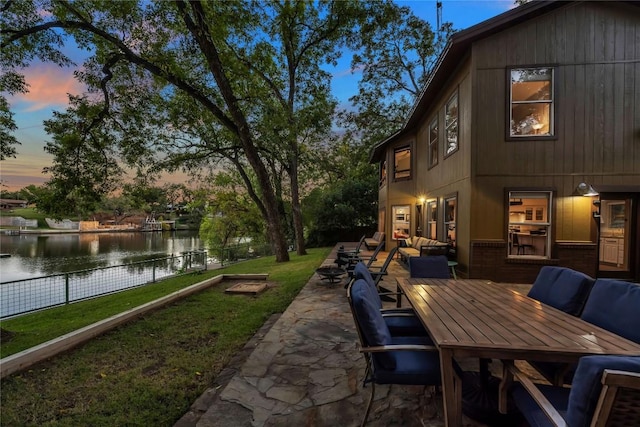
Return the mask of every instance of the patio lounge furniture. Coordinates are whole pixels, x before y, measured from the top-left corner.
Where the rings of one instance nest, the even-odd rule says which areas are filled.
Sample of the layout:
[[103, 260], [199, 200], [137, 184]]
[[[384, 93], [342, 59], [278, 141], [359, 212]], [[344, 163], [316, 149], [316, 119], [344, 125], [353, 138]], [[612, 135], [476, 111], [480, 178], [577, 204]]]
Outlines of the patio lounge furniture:
[[362, 236], [355, 248], [356, 249], [350, 250], [346, 250], [342, 247], [339, 248], [337, 252], [337, 257], [335, 261], [338, 266], [341, 267], [344, 265], [348, 265], [349, 262], [348, 259], [355, 256], [359, 254], [365, 239], [367, 235], [362, 235]]
[[361, 425], [365, 426], [374, 398], [376, 384], [428, 385], [439, 385], [441, 380], [439, 353], [435, 347], [431, 345], [418, 344], [419, 337], [393, 337], [390, 332], [376, 304], [371, 292], [370, 285], [360, 278], [350, 284], [347, 292], [349, 303], [360, 341], [360, 351], [364, 356], [367, 366], [365, 374], [365, 383], [371, 383], [371, 395], [364, 414]]
[[408, 259], [412, 257], [435, 255], [444, 255], [448, 256], [450, 247], [447, 243], [436, 240], [423, 237], [414, 236], [413, 238], [398, 240], [398, 253], [403, 261], [408, 262]]
[[515, 384], [512, 390], [513, 400], [531, 426], [567, 426], [571, 427], [588, 426], [629, 426], [640, 425], [640, 357], [624, 356], [598, 356], [583, 356], [579, 362], [571, 388], [556, 386], [534, 384], [529, 378], [511, 364], [507, 364], [506, 369], [520, 382]]
[[354, 267], [357, 263], [366, 261], [366, 267], [370, 268], [372, 264], [376, 261], [379, 253], [384, 246], [384, 242], [381, 242], [375, 249], [373, 253], [369, 256], [359, 255], [351, 256], [347, 258], [348, 262], [346, 268], [350, 278], [352, 277], [353, 273]]
[[366, 247], [370, 250], [378, 246], [382, 243], [384, 242], [385, 234], [384, 232], [378, 231], [376, 232], [375, 232], [373, 236], [369, 238], [365, 238], [364, 242]]
[[409, 266], [410, 276], [412, 278], [439, 278], [446, 279], [450, 278], [450, 273], [447, 256], [443, 255], [438, 255], [436, 256], [429, 256], [411, 257], [408, 262]]

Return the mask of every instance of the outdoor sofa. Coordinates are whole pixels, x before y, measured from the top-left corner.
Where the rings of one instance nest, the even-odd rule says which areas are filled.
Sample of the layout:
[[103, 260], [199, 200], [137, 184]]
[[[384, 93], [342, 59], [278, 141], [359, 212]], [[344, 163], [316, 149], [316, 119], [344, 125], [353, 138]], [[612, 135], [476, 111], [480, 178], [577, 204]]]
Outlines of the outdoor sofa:
[[436, 240], [423, 237], [414, 236], [414, 237], [406, 239], [398, 240], [398, 252], [404, 262], [408, 262], [409, 258], [414, 257], [434, 255], [449, 255], [449, 246], [447, 243]]

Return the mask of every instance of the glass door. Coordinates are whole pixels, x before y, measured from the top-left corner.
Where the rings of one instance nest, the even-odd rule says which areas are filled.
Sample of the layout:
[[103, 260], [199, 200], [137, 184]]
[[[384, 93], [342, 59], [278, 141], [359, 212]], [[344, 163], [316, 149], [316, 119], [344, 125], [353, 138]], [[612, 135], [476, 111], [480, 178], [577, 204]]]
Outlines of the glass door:
[[598, 277], [608, 277], [626, 279], [633, 279], [636, 275], [635, 255], [638, 251], [638, 240], [632, 237], [638, 234], [637, 195], [627, 195], [611, 193], [601, 193], [599, 211], [600, 215], [599, 240], [599, 272]]

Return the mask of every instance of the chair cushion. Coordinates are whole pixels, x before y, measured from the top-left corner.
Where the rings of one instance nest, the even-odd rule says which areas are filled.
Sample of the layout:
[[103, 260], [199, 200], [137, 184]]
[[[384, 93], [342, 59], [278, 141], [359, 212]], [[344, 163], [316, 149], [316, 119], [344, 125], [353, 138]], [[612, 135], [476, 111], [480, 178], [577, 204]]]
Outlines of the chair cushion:
[[528, 296], [541, 302], [578, 317], [581, 312], [593, 285], [595, 280], [586, 274], [564, 267], [544, 266], [541, 269], [533, 285], [528, 294]]
[[441, 379], [439, 353], [436, 351], [431, 352], [419, 351], [393, 351], [389, 353], [394, 357], [396, 367], [393, 369], [387, 369], [380, 357], [382, 353], [373, 353], [372, 357], [374, 367], [373, 371], [374, 381], [379, 384], [429, 385], [440, 385]]
[[[419, 336], [420, 337], [428, 337], [427, 332], [417, 316], [403, 316], [383, 313], [383, 318], [386, 323], [392, 337], [402, 336], [413, 337]], [[429, 345], [433, 344], [429, 338]]]
[[581, 318], [588, 322], [617, 334], [640, 344], [640, 285], [613, 279], [598, 279], [595, 283], [585, 305]]
[[[520, 383], [515, 383], [512, 392], [513, 401], [528, 423], [530, 427], [546, 427], [554, 425], [547, 417], [538, 404], [524, 388]], [[550, 402], [553, 407], [557, 409], [561, 416], [565, 417], [567, 410], [569, 400], [570, 388], [557, 387], [546, 385], [538, 385], [539, 389]]]
[[411, 257], [408, 262], [409, 264], [410, 277], [415, 278], [443, 278], [445, 279], [450, 278], [450, 274], [448, 264], [448, 259], [443, 255], [439, 255], [437, 256]]
[[[372, 298], [369, 285], [362, 278], [354, 281], [350, 288], [352, 304], [357, 318], [358, 323], [366, 341], [365, 345], [372, 346], [382, 346], [391, 344], [391, 335], [386, 323], [383, 318], [376, 301]], [[396, 362], [394, 356], [390, 353], [380, 353], [378, 359], [380, 363], [385, 369], [392, 370], [396, 368]]]
[[589, 426], [595, 410], [602, 387], [601, 379], [605, 369], [609, 369], [634, 372], [640, 373], [640, 356], [635, 357], [627, 356], [586, 356], [581, 358], [578, 364], [572, 385], [568, 403], [568, 409], [565, 418], [569, 426], [574, 427]]
[[375, 292], [375, 296], [378, 304], [378, 309], [382, 309], [382, 302], [379, 295], [373, 278], [371, 273], [363, 262], [358, 262], [355, 266], [353, 272], [353, 277], [357, 280], [364, 280], [369, 286], [371, 291]]

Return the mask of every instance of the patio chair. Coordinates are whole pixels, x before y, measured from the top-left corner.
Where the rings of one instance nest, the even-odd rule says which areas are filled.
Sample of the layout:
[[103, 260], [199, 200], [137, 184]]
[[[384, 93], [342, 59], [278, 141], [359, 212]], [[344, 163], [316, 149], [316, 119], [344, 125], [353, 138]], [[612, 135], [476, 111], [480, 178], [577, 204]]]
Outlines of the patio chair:
[[409, 269], [411, 278], [437, 278], [446, 279], [450, 278], [450, 272], [448, 264], [448, 258], [444, 255], [439, 255], [435, 256], [431, 256], [409, 257]]
[[441, 379], [439, 353], [433, 345], [416, 344], [416, 337], [393, 337], [390, 332], [373, 297], [370, 286], [364, 279], [357, 279], [350, 284], [347, 292], [350, 306], [360, 343], [360, 352], [364, 354], [364, 358], [367, 365], [365, 375], [365, 383], [371, 383], [371, 394], [360, 426], [365, 426], [375, 395], [375, 384], [391, 384], [435, 386], [441, 384]]
[[357, 263], [366, 261], [366, 267], [370, 268], [373, 263], [377, 261], [377, 257], [379, 253], [385, 245], [385, 242], [380, 242], [380, 244], [376, 247], [374, 251], [370, 256], [358, 255], [353, 256], [347, 258], [348, 262], [346, 269], [350, 278], [353, 276], [353, 272], [354, 268]]
[[[586, 321], [635, 342], [640, 344], [640, 285], [615, 279], [597, 279], [592, 287], [585, 304], [580, 317]], [[553, 384], [558, 385], [571, 382], [577, 366], [550, 362], [536, 362], [531, 364]]]
[[579, 316], [581, 314], [590, 292], [596, 280], [585, 274], [565, 267], [547, 266], [543, 266], [540, 270], [534, 283], [527, 295], [528, 296], [541, 302], [575, 316]]
[[505, 365], [505, 374], [509, 379], [512, 374], [518, 381], [510, 391], [515, 404], [531, 426], [608, 426], [612, 425], [623, 426], [640, 426], [640, 356], [599, 356], [585, 356], [580, 359], [571, 388], [557, 386], [534, 384], [529, 378], [510, 363]]
[[[380, 293], [370, 272], [363, 263], [358, 263], [354, 269], [354, 277], [353, 281], [360, 280], [364, 280], [369, 286], [372, 293], [372, 300], [382, 315], [392, 335], [397, 336], [419, 336], [428, 337], [427, 332], [412, 308], [383, 308], [382, 297], [389, 294], [397, 295], [394, 293]], [[428, 344], [432, 344], [430, 338]]]
[[351, 257], [357, 256], [360, 252], [365, 240], [366, 235], [362, 235], [362, 236], [355, 248], [356, 249], [350, 250], [344, 250], [341, 246], [337, 253], [337, 257], [335, 261], [338, 266], [341, 267], [344, 265], [348, 265], [348, 259]]

